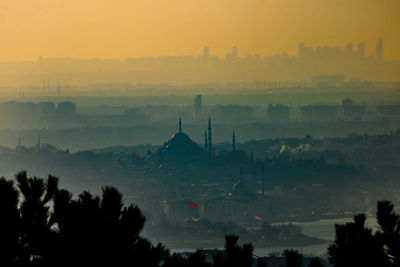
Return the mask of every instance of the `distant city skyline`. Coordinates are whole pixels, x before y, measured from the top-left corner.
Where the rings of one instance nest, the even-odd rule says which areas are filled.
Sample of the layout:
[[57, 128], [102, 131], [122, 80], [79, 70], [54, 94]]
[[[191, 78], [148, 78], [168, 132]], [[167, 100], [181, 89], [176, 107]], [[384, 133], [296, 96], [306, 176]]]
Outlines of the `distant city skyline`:
[[[315, 84], [342, 84], [345, 80], [358, 81], [399, 81], [400, 65], [400, 60], [396, 61], [388, 59], [386, 41], [380, 38], [371, 43], [362, 42], [354, 43], [345, 43], [338, 46], [330, 46], [325, 44], [318, 46], [305, 42], [297, 42], [297, 51], [292, 54], [283, 53], [271, 56], [252, 54], [248, 56], [243, 53], [240, 46], [234, 45], [221, 56], [215, 53], [212, 46], [205, 46], [192, 55], [184, 55], [144, 57], [110, 58], [46, 57], [42, 56], [30, 61], [14, 62], [0, 62], [0, 86], [31, 85], [36, 85], [40, 84], [42, 92], [49, 92], [50, 80], [58, 96], [66, 91], [61, 90], [61, 85], [76, 84], [99, 84], [119, 83], [140, 84], [144, 83], [157, 84], [195, 84], [218, 83], [244, 83], [273, 81], [278, 82], [311, 82]], [[370, 54], [366, 53], [366, 47], [374, 47]]]
[[53, 57], [94, 58], [134, 58], [152, 56], [197, 55], [205, 45], [212, 48], [211, 53], [223, 58], [232, 45], [238, 47], [238, 55], [242, 57], [250, 53], [272, 56], [286, 51], [290, 55], [296, 55], [298, 41], [313, 47], [320, 45], [333, 46], [347, 44], [365, 42], [365, 56], [375, 56], [375, 42], [381, 36], [385, 44], [384, 60], [400, 60], [400, 36], [398, 32], [400, 24], [400, 2], [396, 0], [332, 0], [328, 1], [314, 0], [221, 0], [217, 1], [177, 0], [132, 1], [122, 0], [89, 0], [85, 1], [73, 0], [55, 0], [19, 1], [5, 0], [0, 2], [0, 31], [2, 35], [2, 42], [0, 46], [0, 61], [36, 60], [38, 56]]
[[258, 56], [261, 58], [265, 57], [286, 56], [293, 58], [298, 57], [306, 57], [312, 55], [309, 53], [314, 53], [318, 56], [325, 53], [336, 52], [345, 57], [351, 57], [352, 55], [356, 55], [360, 57], [374, 58], [380, 61], [400, 61], [400, 60], [394, 60], [385, 58], [384, 52], [386, 49], [386, 44], [382, 38], [378, 38], [374, 44], [370, 44], [376, 50], [371, 50], [371, 54], [365, 54], [365, 47], [369, 45], [364, 42], [357, 42], [334, 45], [321, 44], [314, 46], [308, 43], [302, 42], [297, 42], [297, 50], [294, 54], [290, 54], [285, 51], [271, 55], [264, 55], [256, 53], [249, 53], [247, 54], [239, 53], [240, 47], [234, 45], [226, 49], [225, 54], [220, 55], [213, 53], [213, 48], [210, 46], [205, 46], [197, 51], [197, 53], [190, 55], [178, 55], [180, 54], [172, 55], [146, 56], [140, 57], [110, 58], [93, 57], [91, 58], [83, 58], [68, 56], [57, 56], [51, 57], [39, 56], [35, 59], [27, 60], [28, 61], [39, 61], [47, 59], [89, 59], [112, 60], [118, 60], [148, 58], [179, 57], [199, 57], [203, 56], [208, 57], [215, 57], [222, 59], [230, 60], [236, 58], [242, 58]]

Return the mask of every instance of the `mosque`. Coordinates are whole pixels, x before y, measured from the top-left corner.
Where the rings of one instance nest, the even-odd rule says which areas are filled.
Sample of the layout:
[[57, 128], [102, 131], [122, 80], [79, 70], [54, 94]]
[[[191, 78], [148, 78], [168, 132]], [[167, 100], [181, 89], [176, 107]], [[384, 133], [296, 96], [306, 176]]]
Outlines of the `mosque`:
[[164, 162], [182, 164], [182, 163], [198, 161], [206, 160], [208, 158], [212, 155], [214, 155], [212, 139], [212, 131], [211, 118], [209, 118], [208, 123], [208, 127], [205, 133], [205, 140], [204, 147], [200, 146], [190, 138], [187, 134], [182, 131], [182, 122], [180, 117], [179, 120], [178, 132], [172, 135], [170, 139], [150, 157], [157, 162]]
[[[212, 220], [234, 220], [238, 218], [253, 221], [256, 213], [260, 213], [265, 207], [265, 202], [244, 184], [242, 180], [242, 172], [240, 167], [239, 181], [235, 182], [230, 189], [226, 188], [224, 195], [217, 195], [201, 198], [194, 196], [194, 200], [198, 202], [198, 207], [194, 209], [188, 205], [189, 199], [172, 199], [163, 203], [163, 209], [168, 218], [173, 221], [179, 221], [194, 217]], [[243, 163], [248, 158], [243, 151], [236, 151], [235, 133], [232, 134], [232, 149], [224, 156], [219, 155], [212, 143], [212, 129], [211, 120], [209, 117], [208, 126], [204, 135], [204, 146], [200, 146], [196, 143], [186, 134], [182, 130], [182, 122], [179, 118], [178, 132], [172, 135], [168, 141], [151, 156], [161, 163], [170, 163], [179, 165], [187, 163], [191, 164], [206, 163], [208, 169], [213, 162], [218, 162], [227, 166], [236, 166]], [[239, 161], [231, 163], [235, 156]]]

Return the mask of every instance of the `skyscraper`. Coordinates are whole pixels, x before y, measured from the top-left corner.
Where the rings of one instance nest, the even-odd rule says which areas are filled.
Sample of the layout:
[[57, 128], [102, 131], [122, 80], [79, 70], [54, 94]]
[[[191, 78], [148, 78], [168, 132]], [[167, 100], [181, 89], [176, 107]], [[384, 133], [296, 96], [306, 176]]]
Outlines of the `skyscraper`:
[[305, 45], [304, 42], [300, 42], [298, 45], [298, 49], [299, 57], [303, 57], [304, 55], [304, 49]]
[[233, 46], [232, 50], [232, 54], [233, 58], [237, 58], [238, 54], [238, 51], [236, 46]]
[[210, 56], [210, 48], [207, 46], [205, 46], [203, 50], [203, 56], [206, 57]]
[[236, 46], [234, 46], [233, 45], [232, 50], [230, 53], [226, 54], [226, 55], [225, 59], [228, 60], [233, 60], [237, 59], [238, 55], [238, 51]]
[[299, 57], [304, 58], [310, 58], [314, 55], [316, 51], [311, 47], [307, 46], [305, 46], [305, 43], [301, 42], [299, 44]]
[[353, 45], [352, 43], [347, 43], [349, 44], [346, 44], [343, 50], [343, 57], [347, 60], [351, 59], [355, 53], [354, 54]]
[[361, 42], [360, 44], [359, 42], [358, 49], [358, 54], [360, 58], [366, 57], [365, 56], [365, 43]]
[[379, 61], [383, 61], [383, 42], [381, 38], [379, 38], [376, 45], [376, 59]]

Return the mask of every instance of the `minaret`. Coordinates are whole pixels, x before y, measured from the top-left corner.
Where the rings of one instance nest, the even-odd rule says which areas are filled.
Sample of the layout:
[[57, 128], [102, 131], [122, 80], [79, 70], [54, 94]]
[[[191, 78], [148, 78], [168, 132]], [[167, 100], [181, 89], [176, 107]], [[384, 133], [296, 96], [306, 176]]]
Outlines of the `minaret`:
[[21, 136], [19, 136], [18, 145], [20, 147], [22, 143], [21, 140]]
[[209, 116], [208, 127], [208, 149], [210, 153], [212, 150], [212, 130], [211, 123], [211, 119]]
[[179, 117], [179, 133], [183, 132], [182, 131], [181, 117]]
[[204, 136], [204, 146], [207, 151], [208, 146], [207, 137], [207, 132], [205, 129]]
[[235, 132], [233, 129], [232, 140], [232, 151], [235, 151], [236, 145]]

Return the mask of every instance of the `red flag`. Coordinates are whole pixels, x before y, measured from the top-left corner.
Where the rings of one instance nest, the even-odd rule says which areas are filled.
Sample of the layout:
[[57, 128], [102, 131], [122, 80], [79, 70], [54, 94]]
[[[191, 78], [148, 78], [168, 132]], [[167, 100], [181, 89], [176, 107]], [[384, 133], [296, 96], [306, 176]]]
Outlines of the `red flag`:
[[254, 218], [259, 221], [262, 221], [262, 216], [260, 215], [256, 215]]
[[192, 208], [197, 208], [197, 203], [193, 202], [195, 201], [189, 200], [189, 207]]

